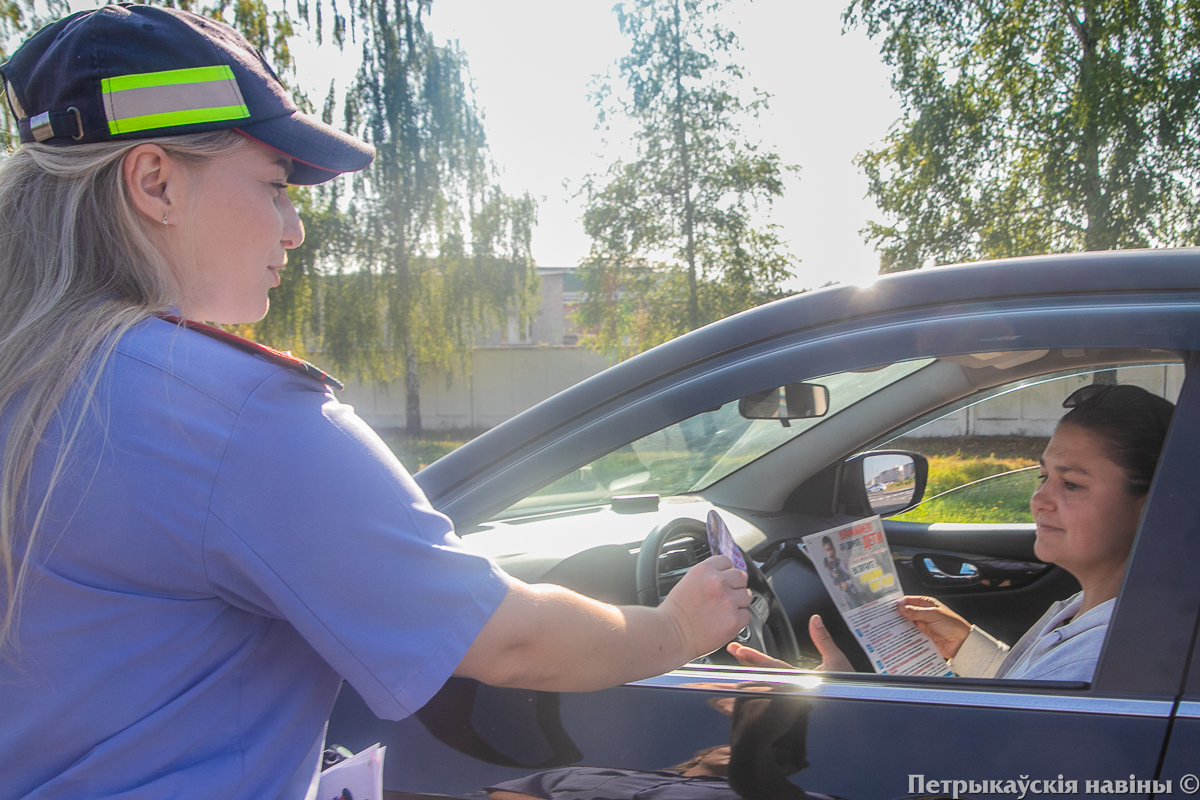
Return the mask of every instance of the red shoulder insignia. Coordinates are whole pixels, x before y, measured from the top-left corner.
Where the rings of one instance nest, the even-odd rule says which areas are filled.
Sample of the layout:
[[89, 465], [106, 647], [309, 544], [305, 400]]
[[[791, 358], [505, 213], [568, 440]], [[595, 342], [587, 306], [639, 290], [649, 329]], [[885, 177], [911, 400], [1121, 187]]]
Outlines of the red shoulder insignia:
[[345, 387], [342, 382], [310, 363], [287, 352], [279, 351], [212, 326], [182, 318], [176, 315], [161, 313], [157, 317], [168, 322], [203, 334], [265, 359], [273, 363], [302, 373], [309, 377], [335, 389], [341, 390]]

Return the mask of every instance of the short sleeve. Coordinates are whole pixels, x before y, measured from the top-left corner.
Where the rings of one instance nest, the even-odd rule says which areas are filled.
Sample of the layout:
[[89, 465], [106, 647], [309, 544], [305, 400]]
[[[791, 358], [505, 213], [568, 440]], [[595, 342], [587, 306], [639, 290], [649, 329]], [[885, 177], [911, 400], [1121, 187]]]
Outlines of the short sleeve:
[[212, 489], [204, 537], [205, 577], [220, 596], [239, 608], [288, 621], [334, 670], [351, 683], [378, 716], [397, 720], [418, 710], [452, 673], [507, 591], [509, 578], [488, 559], [465, 550], [447, 518], [434, 510], [413, 480], [378, 437], [353, 412], [312, 381], [288, 370], [272, 374], [248, 398], [239, 414]]

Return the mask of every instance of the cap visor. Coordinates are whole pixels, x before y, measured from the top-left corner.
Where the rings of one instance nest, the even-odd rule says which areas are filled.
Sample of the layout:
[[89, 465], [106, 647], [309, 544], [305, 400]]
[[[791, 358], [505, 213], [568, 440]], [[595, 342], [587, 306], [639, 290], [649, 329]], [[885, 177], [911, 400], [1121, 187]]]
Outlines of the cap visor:
[[375, 154], [375, 147], [297, 111], [290, 115], [237, 127], [243, 134], [268, 147], [290, 157], [293, 161], [293, 169], [289, 177], [289, 183], [300, 185], [311, 185], [329, 180], [341, 173], [361, 170], [370, 164]]

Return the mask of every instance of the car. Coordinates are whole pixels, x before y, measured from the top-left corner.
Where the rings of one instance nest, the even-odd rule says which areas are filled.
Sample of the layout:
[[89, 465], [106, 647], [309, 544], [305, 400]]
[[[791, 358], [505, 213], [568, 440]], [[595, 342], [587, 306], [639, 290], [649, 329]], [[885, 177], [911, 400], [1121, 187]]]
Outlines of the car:
[[[765, 646], [803, 666], [816, 664], [805, 620], [819, 612], [860, 673], [742, 668], [715, 655], [665, 675], [594, 693], [561, 694], [499, 689], [456, 677], [416, 716], [397, 722], [378, 720], [346, 685], [330, 720], [327, 741], [356, 751], [379, 741], [388, 746], [385, 786], [391, 797], [481, 797], [486, 791], [557, 797], [835, 797], [869, 800], [917, 795], [1158, 794], [1193, 792], [1200, 767], [1200, 657], [1194, 657], [1200, 608], [1200, 507], [1193, 490], [1200, 454], [1200, 249], [1071, 254], [932, 268], [881, 277], [870, 286], [837, 286], [794, 296], [724, 319], [613, 366], [485, 433], [415, 475], [433, 504], [453, 519], [468, 548], [492, 557], [522, 580], [559, 583], [605, 601], [652, 604], [691, 566], [709, 554], [702, 520], [715, 508], [766, 581], [773, 609]], [[1090, 683], [874, 675], [798, 543], [801, 537], [879, 513], [904, 591], [935, 596], [1001, 639], [1013, 643], [1053, 602], [1078, 590], [1071, 575], [1033, 555], [1034, 526], [1019, 513], [993, 522], [921, 521], [926, 477], [920, 433], [949, 419], [1042, 396], [1058, 402], [1081, 384], [1114, 379], [1148, 384], [1178, 404], [1099, 663]], [[690, 761], [723, 761], [701, 781], [668, 769]], [[789, 417], [792, 389], [828, 406]], [[883, 494], [866, 489], [883, 468], [894, 476]]]

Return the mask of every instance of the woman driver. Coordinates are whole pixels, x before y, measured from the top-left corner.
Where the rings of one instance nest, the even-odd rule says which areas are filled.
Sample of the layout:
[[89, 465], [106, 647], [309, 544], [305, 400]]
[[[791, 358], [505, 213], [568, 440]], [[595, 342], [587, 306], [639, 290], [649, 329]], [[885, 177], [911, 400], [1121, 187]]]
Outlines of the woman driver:
[[371, 147], [300, 115], [259, 54], [229, 27], [174, 9], [110, 5], [66, 18], [36, 33], [0, 70], [23, 144], [0, 163], [0, 588], [0, 752], [5, 753], [0, 798], [303, 798], [313, 782], [327, 716], [344, 677], [379, 715], [396, 720], [418, 709], [454, 673], [501, 685], [565, 691], [604, 687], [671, 669], [728, 641], [749, 619], [746, 577], [721, 556], [694, 568], [658, 609], [613, 607], [552, 586], [527, 586], [467, 551], [380, 440], [328, 391], [319, 369], [185, 320], [257, 321], [302, 230], [285, 185], [317, 183], [370, 163]]
[[[959, 676], [1089, 681], [1097, 663], [1139, 521], [1173, 412], [1173, 404], [1134, 385], [1092, 385], [1074, 391], [1062, 404], [1071, 410], [1061, 419], [1041, 459], [1039, 485], [1029, 503], [1037, 528], [1035, 554], [1043, 561], [1063, 567], [1079, 581], [1082, 591], [1056, 604], [1010, 649], [931, 597], [906, 596], [897, 610], [924, 630]], [[818, 617], [810, 618], [810, 634], [823, 658], [822, 669], [848, 671], [853, 669]], [[784, 663], [734, 643], [729, 649], [742, 663], [753, 666], [780, 666]]]

